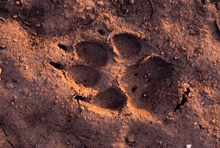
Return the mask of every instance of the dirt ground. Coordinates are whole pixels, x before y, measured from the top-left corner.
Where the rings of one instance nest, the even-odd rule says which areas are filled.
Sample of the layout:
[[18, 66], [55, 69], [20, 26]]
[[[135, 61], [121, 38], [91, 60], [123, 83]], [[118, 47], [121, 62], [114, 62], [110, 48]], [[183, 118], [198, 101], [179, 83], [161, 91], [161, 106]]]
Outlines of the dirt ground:
[[142, 148], [220, 148], [220, 0], [214, 0], [66, 0], [0, 0], [0, 148], [127, 148], [131, 147]]

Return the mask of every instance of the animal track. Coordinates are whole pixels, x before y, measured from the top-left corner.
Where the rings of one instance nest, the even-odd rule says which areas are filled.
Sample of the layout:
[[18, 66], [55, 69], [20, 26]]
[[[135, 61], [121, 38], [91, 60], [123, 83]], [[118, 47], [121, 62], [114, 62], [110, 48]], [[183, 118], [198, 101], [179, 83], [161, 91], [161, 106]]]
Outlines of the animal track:
[[172, 80], [171, 78], [173, 74], [174, 69], [173, 64], [167, 62], [161, 58], [156, 56], [153, 56], [140, 63], [137, 63], [128, 67], [126, 71], [126, 75], [123, 77], [123, 81], [128, 84], [129, 87], [126, 90], [131, 97], [131, 101], [133, 105], [137, 108], [141, 108], [145, 109], [149, 111], [158, 112], [156, 113], [162, 112], [166, 110], [170, 110], [174, 109], [176, 105], [172, 99], [176, 99], [172, 97], [171, 97], [169, 93], [171, 88], [170, 87]]
[[107, 52], [107, 50], [101, 45], [100, 44], [86, 41], [85, 42], [81, 42], [79, 43], [75, 46], [76, 50], [76, 52], [80, 58], [82, 58], [87, 64], [91, 66], [96, 67], [104, 66], [106, 63], [108, 59]]
[[113, 38], [113, 42], [121, 56], [128, 58], [129, 58], [138, 54], [141, 50], [141, 46], [140, 42], [139, 42], [137, 37], [131, 34], [127, 34], [126, 33], [122, 34], [119, 34], [114, 36]]
[[94, 68], [88, 66], [82, 65], [73, 65], [73, 66], [67, 69], [67, 71], [72, 79], [78, 84], [81, 84], [85, 87], [92, 87], [96, 85], [101, 77], [99, 73], [99, 71]]
[[109, 109], [115, 110], [120, 109], [126, 104], [127, 98], [122, 91], [118, 88], [110, 88], [105, 91], [101, 93], [100, 93], [95, 97], [93, 101], [94, 101], [94, 105], [95, 104], [98, 106]]
[[[135, 64], [127, 66], [125, 72], [121, 74], [123, 75], [119, 81], [119, 86], [103, 86], [109, 89], [98, 89], [98, 94], [89, 101], [82, 98], [84, 98], [82, 94], [80, 95], [81, 97], [77, 99], [88, 103], [91, 103], [99, 107], [114, 110], [119, 110], [125, 106], [128, 100], [127, 96], [130, 98], [129, 100], [134, 107], [144, 109], [154, 113], [164, 113], [164, 111], [170, 110], [174, 111], [175, 107], [179, 101], [177, 95], [177, 85], [172, 84], [172, 80], [174, 73], [174, 64], [167, 62], [158, 56], [148, 56]], [[77, 85], [78, 84], [82, 84], [85, 88], [82, 89], [90, 88], [94, 89], [96, 85], [96, 91], [98, 87], [104, 87], [97, 84], [103, 83], [104, 79], [100, 79], [105, 75], [113, 75], [111, 70], [101, 73], [101, 67], [106, 65], [109, 57], [108, 54], [108, 49], [104, 48], [101, 44], [95, 42], [85, 41], [76, 44], [74, 49], [78, 57], [79, 62], [75, 61], [80, 65], [74, 65], [70, 67], [65, 69], [68, 73], [70, 79], [75, 81]], [[127, 59], [137, 55], [141, 50], [141, 40], [134, 35], [125, 33], [121, 33], [123, 34], [118, 34], [113, 37], [113, 41], [114, 47], [123, 58], [121, 59]], [[56, 63], [49, 63], [59, 70], [60, 66]], [[121, 86], [122, 83], [127, 84], [127, 87]], [[86, 65], [80, 62], [83, 59]], [[67, 47], [64, 45], [60, 46], [60, 48]], [[121, 69], [122, 67], [118, 67]], [[127, 95], [126, 97], [125, 92]]]

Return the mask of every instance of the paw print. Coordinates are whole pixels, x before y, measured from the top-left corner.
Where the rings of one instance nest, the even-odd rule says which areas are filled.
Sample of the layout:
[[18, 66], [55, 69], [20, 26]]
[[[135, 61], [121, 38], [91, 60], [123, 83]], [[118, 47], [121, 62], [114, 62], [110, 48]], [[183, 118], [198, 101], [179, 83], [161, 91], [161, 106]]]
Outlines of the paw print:
[[[112, 50], [106, 43], [102, 44], [97, 42], [87, 41], [79, 42], [74, 46], [75, 64], [64, 68], [68, 75], [69, 80], [72, 82], [82, 90], [89, 90], [86, 92], [94, 92], [90, 94], [91, 98], [89, 103], [105, 109], [120, 110], [129, 102], [134, 108], [146, 110], [150, 112], [159, 114], [168, 111], [173, 111], [179, 101], [178, 96], [177, 84], [173, 82], [174, 72], [175, 74], [175, 68], [173, 64], [165, 60], [161, 57], [153, 53], [148, 55], [140, 59], [140, 55], [143, 49], [142, 44], [143, 40], [135, 35], [128, 33], [121, 33], [113, 36], [112, 39]], [[127, 62], [132, 60], [137, 62]]]

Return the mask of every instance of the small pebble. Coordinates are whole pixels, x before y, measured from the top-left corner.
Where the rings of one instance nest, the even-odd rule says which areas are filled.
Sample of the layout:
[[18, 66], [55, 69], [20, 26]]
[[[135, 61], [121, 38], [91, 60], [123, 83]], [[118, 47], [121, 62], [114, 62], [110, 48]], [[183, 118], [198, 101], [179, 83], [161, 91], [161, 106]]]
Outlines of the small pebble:
[[11, 83], [7, 83], [6, 86], [6, 88], [13, 88], [14, 87]]
[[2, 72], [2, 68], [0, 68], [0, 75]]
[[24, 57], [22, 56], [20, 56], [19, 59], [20, 62], [24, 62]]
[[187, 148], [191, 148], [193, 146], [191, 144], [187, 144], [186, 147]]
[[20, 1], [16, 1], [16, 3], [15, 1], [16, 5], [20, 6], [19, 5], [21, 4]]
[[86, 10], [90, 10], [94, 9], [90, 6], [86, 7]]
[[16, 13], [15, 15], [14, 13], [13, 18], [17, 18], [18, 17]]
[[38, 28], [42, 25], [40, 23], [36, 23], [35, 26], [36, 27]]
[[7, 47], [4, 45], [0, 45], [0, 49], [5, 49]]
[[0, 17], [0, 20], [4, 22], [6, 20], [2, 17]]
[[104, 4], [104, 2], [102, 1], [97, 1], [97, 4], [101, 6], [105, 5]]
[[77, 12], [79, 13], [81, 13], [85, 10], [82, 9], [78, 9]]
[[170, 117], [174, 116], [173, 115], [173, 112], [169, 112], [168, 115]]
[[194, 122], [194, 126], [198, 125], [197, 124], [197, 122]]

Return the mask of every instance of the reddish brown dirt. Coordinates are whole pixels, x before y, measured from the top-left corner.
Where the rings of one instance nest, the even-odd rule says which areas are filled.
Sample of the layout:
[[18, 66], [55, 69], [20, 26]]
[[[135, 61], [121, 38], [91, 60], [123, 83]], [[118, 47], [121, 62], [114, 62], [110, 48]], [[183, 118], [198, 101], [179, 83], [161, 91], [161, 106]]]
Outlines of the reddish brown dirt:
[[0, 148], [50, 148], [127, 148], [131, 147], [142, 148], [183, 148], [192, 146], [192, 148], [216, 148], [220, 147], [220, 34], [220, 0], [167, 0], [163, 1], [157, 0], [0, 0]]

